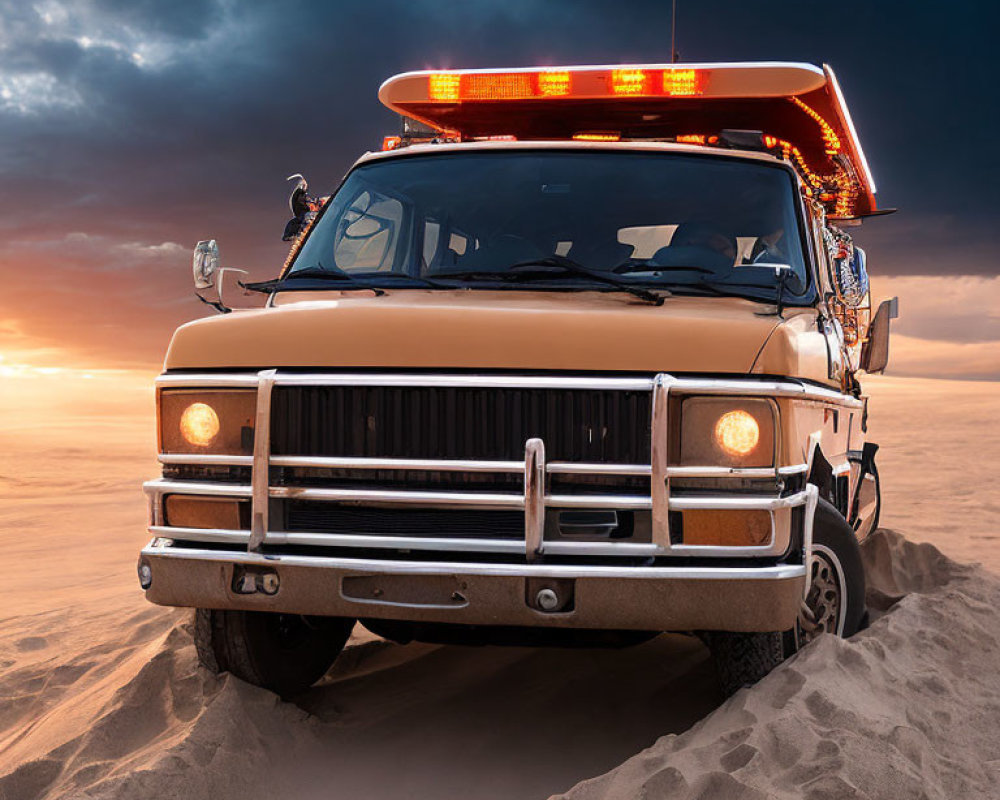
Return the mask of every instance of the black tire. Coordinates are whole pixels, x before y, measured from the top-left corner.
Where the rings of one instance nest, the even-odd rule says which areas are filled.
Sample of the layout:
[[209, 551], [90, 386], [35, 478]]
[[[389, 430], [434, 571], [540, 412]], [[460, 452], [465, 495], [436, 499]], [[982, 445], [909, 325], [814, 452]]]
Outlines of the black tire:
[[194, 640], [200, 663], [215, 673], [228, 672], [249, 683], [272, 691], [283, 697], [292, 696], [307, 689], [325, 674], [343, 649], [355, 624], [353, 619], [235, 610], [219, 610], [197, 609], [195, 615]]
[[787, 642], [788, 636], [783, 632], [746, 633], [740, 632], [708, 632], [705, 636], [705, 641], [711, 652], [715, 666], [720, 688], [725, 698], [733, 695], [740, 689], [754, 684], [768, 674], [791, 654]]
[[[815, 627], [807, 620], [801, 620], [794, 630], [754, 633], [726, 632], [708, 632], [704, 639], [711, 650], [722, 691], [728, 697], [743, 687], [753, 685], [801, 647], [821, 633], [828, 632], [847, 638], [863, 627], [866, 618], [865, 595], [865, 579], [859, 546], [851, 527], [835, 508], [822, 498], [817, 505], [813, 534], [812, 587], [810, 591], [810, 609], [823, 611], [820, 616], [825, 624]], [[835, 599], [820, 590], [828, 586], [836, 586], [839, 597]]]

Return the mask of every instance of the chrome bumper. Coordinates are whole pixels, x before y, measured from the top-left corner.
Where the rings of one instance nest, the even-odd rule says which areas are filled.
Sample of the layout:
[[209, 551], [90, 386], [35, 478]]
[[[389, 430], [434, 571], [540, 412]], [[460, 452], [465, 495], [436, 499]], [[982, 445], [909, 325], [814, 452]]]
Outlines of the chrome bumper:
[[[142, 552], [139, 565], [148, 567], [147, 599], [160, 605], [264, 611], [444, 623], [597, 629], [772, 631], [793, 627], [803, 593], [806, 571], [800, 564], [763, 567], [635, 567], [425, 562], [224, 552], [175, 546], [162, 540], [153, 540]], [[570, 607], [556, 612], [544, 612], [533, 602], [538, 590], [551, 584], [573, 597]], [[240, 577], [248, 574], [273, 575], [272, 592], [240, 590]]]

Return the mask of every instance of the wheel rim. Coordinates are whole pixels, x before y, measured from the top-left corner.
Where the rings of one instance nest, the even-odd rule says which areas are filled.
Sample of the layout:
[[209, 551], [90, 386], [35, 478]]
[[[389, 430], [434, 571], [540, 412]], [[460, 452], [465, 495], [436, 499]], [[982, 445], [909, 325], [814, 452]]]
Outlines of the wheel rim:
[[800, 646], [805, 644], [823, 633], [831, 633], [839, 636], [843, 635], [846, 612], [845, 600], [846, 594], [842, 570], [839, 560], [832, 550], [822, 545], [814, 545], [810, 566], [810, 587], [804, 602], [797, 629], [797, 636]]

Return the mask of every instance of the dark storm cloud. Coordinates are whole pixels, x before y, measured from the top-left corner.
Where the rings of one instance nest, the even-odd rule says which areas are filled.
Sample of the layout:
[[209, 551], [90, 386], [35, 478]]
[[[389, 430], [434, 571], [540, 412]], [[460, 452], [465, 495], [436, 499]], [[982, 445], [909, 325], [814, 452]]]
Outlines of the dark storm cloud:
[[[669, 3], [543, 2], [218, 3], [207, 0], [176, 2], [100, 0], [93, 3], [5, 6], [2, 14], [18, 36], [0, 51], [0, 74], [36, 71], [56, 79], [54, 103], [26, 114], [11, 110], [0, 116], [3, 176], [13, 189], [2, 203], [4, 228], [23, 225], [24, 213], [12, 199], [56, 203], [60, 214], [48, 224], [158, 230], [168, 238], [192, 239], [197, 222], [219, 224], [251, 254], [270, 241], [244, 238], [267, 219], [279, 226], [281, 181], [290, 171], [302, 171], [329, 186], [356, 155], [396, 125], [374, 98], [379, 82], [396, 71], [421, 67], [666, 59], [669, 48]], [[987, 154], [999, 115], [994, 103], [987, 6], [964, 5], [947, 12], [917, 4], [858, 4], [850, 26], [837, 30], [827, 4], [714, 3], [709, 6], [681, 1], [679, 46], [687, 59], [788, 58], [831, 62], [838, 68], [880, 185], [882, 202], [902, 206], [914, 215], [950, 213], [966, 239], [986, 250], [998, 243], [994, 229], [975, 230], [998, 210], [991, 188], [1000, 174]], [[993, 269], [977, 260], [940, 267], [952, 271]], [[907, 273], [907, 265], [893, 259], [892, 270]], [[891, 230], [898, 223], [887, 219], [878, 226]], [[60, 91], [76, 103], [58, 103]]]
[[[86, 233], [94, 241], [192, 244], [198, 238], [218, 237], [227, 262], [250, 267], [260, 278], [273, 273], [287, 251], [278, 239], [284, 221], [285, 175], [303, 171], [317, 189], [333, 187], [356, 156], [396, 129], [395, 119], [376, 102], [376, 87], [393, 72], [419, 68], [669, 60], [670, 2], [611, 2], [556, 0], [473, 2], [383, 0], [379, 3], [110, 0], [64, 3], [46, 0], [33, 4], [0, 2], [0, 238], [21, 242], [16, 253], [0, 244], [0, 271], [20, 270], [36, 241], [40, 259], [53, 257], [44, 242], [63, 242], [70, 233]], [[944, 13], [938, 4], [719, 2], [708, 4], [680, 0], [678, 45], [684, 60], [802, 60], [835, 65], [878, 181], [880, 202], [904, 208], [903, 214], [870, 223], [858, 236], [870, 249], [874, 270], [893, 274], [996, 272], [998, 163], [990, 155], [998, 119], [992, 49], [997, 12], [985, 4], [953, 4]], [[176, 251], [176, 275], [161, 276], [162, 260], [146, 265], [145, 285], [124, 279], [118, 302], [142, 314], [156, 285], [164, 289], [164, 307], [175, 308], [174, 288], [187, 260]], [[121, 250], [107, 256], [108, 263], [120, 265]]]

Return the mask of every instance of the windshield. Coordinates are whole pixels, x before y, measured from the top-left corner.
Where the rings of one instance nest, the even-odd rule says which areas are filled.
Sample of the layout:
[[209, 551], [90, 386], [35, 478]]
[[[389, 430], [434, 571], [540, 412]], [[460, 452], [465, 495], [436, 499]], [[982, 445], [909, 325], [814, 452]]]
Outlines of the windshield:
[[804, 302], [810, 292], [791, 173], [777, 165], [726, 157], [648, 152], [522, 150], [432, 154], [376, 160], [354, 170], [324, 210], [284, 278], [331, 277], [376, 286], [422, 285], [440, 289], [467, 286], [474, 288], [582, 288], [621, 292], [620, 284], [679, 293], [729, 294], [773, 300], [780, 282], [785, 302]]

